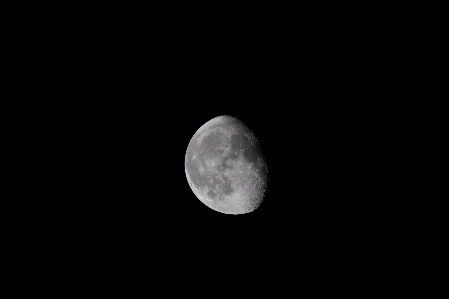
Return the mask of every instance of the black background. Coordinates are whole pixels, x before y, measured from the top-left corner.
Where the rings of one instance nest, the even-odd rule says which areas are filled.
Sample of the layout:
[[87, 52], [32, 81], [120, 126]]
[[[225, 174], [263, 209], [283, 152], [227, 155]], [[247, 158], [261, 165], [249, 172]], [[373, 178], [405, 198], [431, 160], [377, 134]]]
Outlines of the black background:
[[[62, 105], [66, 109], [64, 114], [52, 105], [49, 109], [63, 125], [54, 122], [63, 141], [54, 153], [61, 156], [59, 170], [69, 175], [66, 182], [70, 188], [58, 188], [59, 196], [70, 200], [66, 210], [75, 220], [75, 231], [80, 227], [93, 238], [124, 238], [141, 242], [140, 238], [175, 239], [219, 243], [224, 237], [244, 244], [253, 237], [263, 244], [268, 237], [274, 243], [278, 237], [294, 244], [304, 237], [310, 242], [356, 241], [376, 224], [371, 222], [379, 196], [371, 168], [377, 159], [374, 129], [383, 122], [375, 117], [375, 105], [379, 103], [374, 86], [347, 61], [341, 65], [333, 65], [326, 53], [316, 52], [321, 46], [310, 46], [299, 41], [295, 48], [279, 51], [280, 43], [270, 46], [247, 45], [244, 50], [230, 53], [221, 48], [203, 50], [209, 40], [204, 39], [189, 53], [183, 45], [169, 45], [155, 51], [135, 45], [137, 50], [124, 49], [119, 46], [107, 60], [86, 57], [81, 67], [75, 65], [67, 86], [59, 92], [66, 98]], [[268, 193], [261, 207], [251, 214], [234, 216], [217, 213], [203, 205], [190, 190], [184, 171], [185, 152], [191, 137], [202, 124], [217, 116], [227, 114], [239, 118], [254, 131], [265, 153], [269, 172]]]
[[[383, 238], [394, 210], [386, 190], [394, 181], [394, 173], [384, 176], [384, 156], [393, 150], [385, 144], [385, 138], [397, 138], [388, 128], [398, 107], [389, 101], [396, 96], [389, 88], [396, 81], [394, 67], [386, 70], [387, 52], [376, 40], [372, 27], [340, 23], [338, 27], [314, 18], [278, 18], [274, 21], [240, 23], [226, 22], [212, 26], [210, 22], [181, 19], [177, 22], [147, 17], [115, 17], [104, 14], [102, 18], [92, 18], [62, 26], [53, 34], [43, 29], [32, 44], [36, 51], [28, 76], [37, 79], [29, 89], [42, 100], [22, 105], [37, 120], [28, 130], [30, 144], [36, 150], [30, 160], [37, 164], [32, 175], [40, 178], [33, 191], [43, 199], [33, 203], [30, 208], [42, 211], [38, 221], [47, 225], [35, 228], [42, 241], [47, 238], [58, 243], [59, 251], [77, 252], [74, 263], [94, 259], [103, 267], [127, 267], [126, 263], [150, 265], [160, 257], [166, 261], [168, 270], [173, 265], [191, 267], [221, 260], [230, 268], [243, 264], [260, 269], [292, 264], [296, 267], [308, 265], [312, 271], [319, 271], [321, 265], [354, 260], [374, 250], [380, 252], [372, 261], [380, 260], [383, 250], [375, 240]], [[199, 127], [219, 115], [232, 115], [243, 121], [256, 135], [266, 156], [269, 177], [267, 197], [256, 211], [243, 215], [225, 215], [209, 209], [198, 200], [189, 187], [184, 170], [185, 151], [191, 138]], [[109, 262], [115, 255], [120, 257], [115, 265]]]
[[61, 59], [60, 68], [70, 72], [55, 83], [56, 96], [66, 99], [57, 103], [64, 112], [49, 104], [49, 112], [70, 127], [61, 126], [61, 136], [70, 142], [72, 157], [78, 163], [75, 173], [80, 174], [80, 187], [93, 188], [86, 201], [94, 205], [94, 219], [98, 210], [110, 208], [112, 214], [117, 212], [138, 213], [168, 213], [174, 223], [183, 219], [203, 223], [196, 217], [210, 217], [220, 219], [224, 216], [205, 208], [194, 196], [187, 183], [184, 171], [184, 156], [190, 138], [201, 125], [217, 116], [227, 114], [241, 119], [255, 132], [267, 156], [270, 177], [268, 198], [255, 215], [225, 216], [225, 219], [245, 219], [274, 216], [280, 220], [285, 212], [290, 214], [284, 221], [308, 218], [323, 226], [331, 222], [342, 223], [360, 201], [358, 197], [368, 197], [372, 191], [363, 188], [365, 168], [376, 159], [370, 154], [376, 146], [374, 133], [382, 124], [382, 119], [376, 119], [377, 105], [381, 104], [382, 98], [372, 63], [372, 52], [351, 51], [355, 46], [360, 47], [360, 39], [318, 40], [316, 27], [313, 35], [304, 30], [299, 32], [262, 30], [258, 35], [235, 28], [228, 36], [217, 29], [201, 32], [192, 28], [187, 32], [181, 25], [172, 29], [123, 32], [110, 30], [112, 36], [90, 29], [79, 42], [69, 41], [75, 46], [56, 53]]

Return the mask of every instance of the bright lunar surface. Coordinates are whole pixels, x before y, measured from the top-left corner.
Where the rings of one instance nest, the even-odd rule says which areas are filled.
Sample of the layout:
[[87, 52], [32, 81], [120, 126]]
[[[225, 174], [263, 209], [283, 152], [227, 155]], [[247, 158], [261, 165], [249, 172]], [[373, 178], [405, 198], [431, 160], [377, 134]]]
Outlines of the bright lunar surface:
[[199, 200], [213, 210], [227, 214], [244, 214], [254, 211], [262, 202], [267, 186], [267, 169], [265, 159], [259, 144], [253, 132], [241, 121], [231, 116], [219, 116], [209, 121], [199, 128], [190, 141], [185, 158], [185, 171], [190, 187]]

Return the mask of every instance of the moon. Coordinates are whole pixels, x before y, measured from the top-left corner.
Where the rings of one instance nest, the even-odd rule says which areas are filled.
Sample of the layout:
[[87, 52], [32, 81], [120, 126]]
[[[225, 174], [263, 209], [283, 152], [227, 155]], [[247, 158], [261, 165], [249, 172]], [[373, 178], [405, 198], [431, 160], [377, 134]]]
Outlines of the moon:
[[218, 212], [226, 214], [244, 214], [252, 212], [259, 207], [262, 202], [267, 189], [267, 176], [268, 172], [265, 159], [260, 145], [253, 132], [240, 120], [232, 116], [224, 115], [212, 119], [200, 127], [190, 140], [185, 157], [185, 171], [188, 183], [193, 192], [200, 201], [208, 207]]

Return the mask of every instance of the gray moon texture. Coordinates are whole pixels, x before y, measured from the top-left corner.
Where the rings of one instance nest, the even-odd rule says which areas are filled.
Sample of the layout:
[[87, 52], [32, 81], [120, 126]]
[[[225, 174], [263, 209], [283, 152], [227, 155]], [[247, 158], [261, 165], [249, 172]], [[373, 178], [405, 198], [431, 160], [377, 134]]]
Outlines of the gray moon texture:
[[253, 132], [241, 121], [232, 116], [224, 115], [212, 119], [199, 128], [189, 142], [185, 158], [185, 172], [190, 187], [198, 199], [206, 206], [218, 212], [226, 214], [244, 214], [249, 213], [257, 209], [263, 201], [267, 188], [268, 171], [261, 147]]

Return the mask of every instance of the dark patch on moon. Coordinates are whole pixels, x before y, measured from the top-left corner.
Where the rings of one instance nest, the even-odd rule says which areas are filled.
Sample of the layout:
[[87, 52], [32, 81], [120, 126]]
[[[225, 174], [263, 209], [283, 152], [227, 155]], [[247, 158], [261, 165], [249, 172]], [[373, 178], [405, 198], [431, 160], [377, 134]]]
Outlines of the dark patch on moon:
[[239, 150], [243, 150], [243, 155], [247, 162], [257, 164], [258, 160], [258, 158], [263, 158], [263, 154], [259, 144], [256, 141], [251, 144], [246, 136], [242, 134], [233, 134], [231, 137], [231, 144], [234, 150], [238, 151]]
[[232, 170], [233, 168], [233, 166], [228, 163], [229, 158], [226, 156], [225, 156], [221, 158], [219, 163], [216, 167], [216, 170], [219, 172], [223, 173], [227, 170]]
[[224, 134], [218, 131], [213, 131], [204, 137], [200, 146], [199, 151], [199, 156], [202, 160], [203, 164], [205, 159], [220, 156], [224, 153], [224, 149], [219, 149], [220, 145], [223, 143], [224, 139]]
[[227, 159], [232, 160], [236, 160], [238, 159], [238, 155], [233, 152], [229, 152], [227, 156], [226, 157]]
[[247, 138], [242, 134], [234, 134], [232, 135], [231, 136], [231, 146], [232, 146], [234, 150], [238, 150], [245, 149], [249, 144], [249, 142]]
[[224, 175], [223, 176], [224, 183], [220, 184], [220, 189], [221, 193], [225, 195], [229, 195], [233, 193], [234, 191], [235, 190], [231, 187], [231, 183], [229, 179]]
[[214, 199], [218, 196], [211, 190], [207, 192], [207, 196], [210, 198]]
[[258, 160], [259, 156], [261, 158], [263, 158], [263, 154], [259, 144], [255, 143], [244, 150], [243, 155], [246, 160], [250, 163], [252, 163], [256, 164]]

